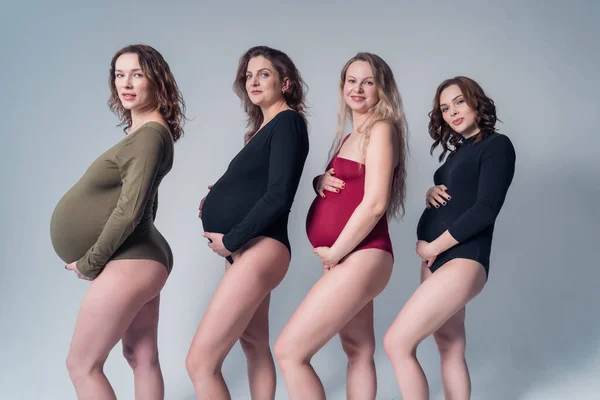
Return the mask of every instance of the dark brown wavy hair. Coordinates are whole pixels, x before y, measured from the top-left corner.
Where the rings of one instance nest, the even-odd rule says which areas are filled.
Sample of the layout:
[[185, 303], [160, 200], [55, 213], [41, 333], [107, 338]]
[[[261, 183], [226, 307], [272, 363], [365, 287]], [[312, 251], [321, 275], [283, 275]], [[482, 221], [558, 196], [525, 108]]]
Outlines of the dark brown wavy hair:
[[284, 52], [265, 46], [256, 46], [249, 49], [240, 57], [233, 87], [234, 91], [241, 101], [244, 109], [247, 115], [247, 126], [249, 129], [244, 138], [244, 142], [247, 143], [259, 129], [264, 120], [264, 117], [260, 107], [252, 103], [247, 93], [246, 86], [246, 77], [248, 64], [251, 58], [262, 56], [271, 62], [281, 83], [286, 77], [289, 81], [289, 88], [282, 94], [288, 106], [300, 114], [306, 122], [306, 107], [305, 95], [307, 87], [294, 63]]
[[476, 124], [480, 131], [474, 143], [477, 143], [496, 131], [495, 124], [498, 119], [496, 115], [496, 108], [492, 99], [487, 96], [479, 84], [472, 79], [464, 76], [458, 76], [442, 82], [437, 89], [433, 102], [433, 108], [429, 115], [430, 119], [429, 126], [429, 134], [435, 140], [430, 149], [430, 154], [433, 154], [434, 149], [440, 144], [442, 148], [442, 152], [439, 157], [440, 163], [445, 157], [450, 150], [450, 156], [460, 148], [462, 137], [461, 135], [453, 131], [451, 127], [444, 121], [440, 105], [440, 97], [442, 92], [451, 85], [457, 85], [460, 89], [466, 101], [467, 105], [475, 111], [476, 115]]
[[398, 148], [397, 149], [398, 164], [395, 168], [393, 178], [389, 203], [387, 213], [388, 217], [402, 217], [405, 213], [406, 181], [406, 159], [408, 148], [407, 144], [408, 134], [408, 125], [404, 111], [402, 99], [391, 68], [382, 58], [375, 54], [366, 52], [360, 52], [350, 59], [344, 66], [340, 74], [339, 95], [338, 126], [336, 133], [336, 137], [332, 145], [329, 155], [330, 161], [340, 148], [346, 133], [346, 121], [352, 121], [352, 111], [345, 101], [343, 92], [347, 71], [352, 63], [359, 61], [367, 62], [371, 68], [379, 98], [379, 102], [369, 110], [369, 117], [358, 128], [358, 132], [362, 133], [362, 154], [364, 159], [370, 139], [371, 131], [378, 122], [385, 122], [392, 126], [397, 139]]
[[109, 85], [111, 93], [108, 103], [109, 109], [118, 116], [121, 121], [120, 126], [124, 126], [125, 133], [132, 127], [131, 111], [124, 108], [121, 103], [115, 83], [115, 67], [117, 59], [124, 54], [137, 54], [142, 71], [155, 89], [154, 101], [150, 106], [151, 110], [157, 108], [167, 123], [174, 140], [177, 141], [184, 134], [183, 127], [185, 120], [185, 104], [181, 93], [168, 64], [159, 52], [150, 46], [141, 44], [127, 46], [118, 51], [112, 58], [109, 77]]

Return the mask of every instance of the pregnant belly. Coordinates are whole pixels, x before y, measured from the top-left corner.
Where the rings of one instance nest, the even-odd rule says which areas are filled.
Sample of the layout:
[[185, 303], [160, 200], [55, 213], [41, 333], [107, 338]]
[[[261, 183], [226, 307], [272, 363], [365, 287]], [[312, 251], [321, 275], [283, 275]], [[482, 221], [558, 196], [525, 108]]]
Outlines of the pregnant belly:
[[247, 197], [240, 193], [233, 193], [228, 189], [224, 191], [220, 190], [215, 186], [209, 193], [206, 198], [202, 211], [202, 223], [205, 232], [210, 232], [226, 234], [236, 225], [242, 221], [252, 208], [256, 201]]
[[310, 242], [313, 247], [322, 247], [320, 246], [330, 247], [334, 244], [356, 207], [356, 205], [349, 202], [350, 199], [345, 198], [343, 190], [341, 193], [328, 193], [327, 198], [324, 199], [319, 196], [316, 197], [311, 206], [307, 215], [306, 226], [307, 235]]
[[52, 215], [50, 226], [50, 231], [52, 244], [58, 256], [66, 263], [70, 263], [77, 260], [83, 256], [97, 240], [114, 207], [108, 209], [105, 207], [98, 207], [99, 202], [87, 200], [83, 197], [73, 192], [68, 192], [60, 201], [57, 205]]
[[424, 240], [430, 242], [436, 239], [452, 225], [453, 218], [450, 217], [441, 213], [441, 209], [435, 209], [431, 208], [424, 211], [418, 223], [417, 230], [417, 238], [420, 240]]

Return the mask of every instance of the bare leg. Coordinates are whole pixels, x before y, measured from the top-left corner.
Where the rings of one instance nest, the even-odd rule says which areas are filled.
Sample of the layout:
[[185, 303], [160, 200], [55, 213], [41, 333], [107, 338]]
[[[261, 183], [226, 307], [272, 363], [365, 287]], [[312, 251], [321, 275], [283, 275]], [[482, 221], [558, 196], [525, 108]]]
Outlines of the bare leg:
[[424, 400], [429, 399], [429, 391], [427, 381], [422, 369], [416, 358], [416, 350], [419, 343], [428, 336], [440, 329], [448, 320], [458, 312], [483, 289], [486, 281], [485, 271], [481, 265], [475, 261], [463, 259], [454, 259], [444, 265], [422, 283], [403, 307], [384, 337], [384, 346], [394, 368], [403, 399], [408, 400]]
[[465, 357], [466, 344], [465, 321], [465, 307], [463, 307], [440, 328], [433, 335], [437, 344], [440, 355], [442, 379], [444, 389], [445, 399], [450, 400], [463, 400], [470, 399], [471, 391], [471, 381]]
[[160, 295], [159, 295], [144, 305], [127, 330], [122, 340], [123, 350], [124, 356], [133, 370], [135, 386], [135, 398], [139, 400], [160, 400], [164, 399], [164, 382], [159, 362], [158, 351], [158, 326]]
[[310, 364], [311, 357], [336, 334], [377, 295], [384, 289], [391, 275], [393, 260], [389, 253], [376, 249], [368, 249], [353, 253], [340, 264], [326, 274], [314, 285], [284, 328], [275, 345], [275, 354], [284, 375], [287, 388], [291, 399], [307, 399], [314, 400], [325, 399], [325, 393], [321, 382]]
[[268, 316], [269, 310], [270, 294], [268, 294], [258, 308], [240, 339], [240, 343], [247, 359], [251, 398], [255, 400], [270, 400], [275, 398], [276, 378], [275, 367], [269, 344], [269, 327]]
[[167, 279], [167, 269], [159, 262], [148, 260], [119, 260], [109, 262], [102, 273], [92, 282], [83, 300], [77, 320], [67, 360], [67, 365], [78, 399], [111, 400], [116, 399], [115, 394], [103, 372], [103, 365], [110, 351], [124, 335], [127, 329], [145, 304], [157, 296]]
[[221, 372], [222, 363], [237, 340], [242, 336], [260, 305], [273, 288], [281, 282], [289, 266], [289, 252], [283, 244], [271, 238], [260, 237], [250, 241], [239, 257], [234, 258], [235, 263], [227, 270], [207, 308], [192, 342], [186, 361], [187, 369], [195, 388], [197, 399], [218, 400], [231, 398]]
[[373, 315], [373, 301], [369, 301], [363, 308], [339, 333], [343, 348], [348, 357], [347, 378], [347, 400], [372, 400], [376, 399], [377, 385], [376, 371], [374, 362], [375, 342]]

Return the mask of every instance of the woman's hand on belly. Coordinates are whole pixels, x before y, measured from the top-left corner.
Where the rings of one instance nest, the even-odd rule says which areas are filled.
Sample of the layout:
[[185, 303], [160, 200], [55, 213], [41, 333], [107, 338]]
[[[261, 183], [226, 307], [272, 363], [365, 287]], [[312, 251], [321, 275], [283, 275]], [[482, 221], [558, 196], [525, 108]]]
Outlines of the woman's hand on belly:
[[416, 246], [416, 251], [419, 256], [425, 263], [429, 268], [433, 264], [438, 254], [431, 244], [431, 243], [427, 242], [423, 240], [418, 240]]
[[318, 255], [322, 264], [325, 269], [329, 270], [334, 267], [338, 264], [342, 257], [338, 254], [330, 247], [318, 247], [313, 249], [313, 252]]
[[[202, 210], [207, 196], [206, 196], [202, 198], [199, 207], [199, 218], [202, 218]], [[215, 185], [209, 185], [208, 187], [209, 191]]]
[[429, 208], [432, 206], [436, 208], [440, 208], [440, 205], [445, 206], [447, 201], [451, 199], [450, 195], [447, 192], [448, 188], [444, 185], [438, 185], [430, 188], [426, 193], [426, 207]]
[[88, 277], [87, 277], [82, 274], [81, 273], [77, 268], [76, 263], [76, 261], [65, 266], [65, 269], [69, 270], [74, 271], [78, 278], [85, 280], [91, 281], [93, 279]]
[[228, 251], [225, 247], [223, 243], [223, 238], [224, 234], [218, 233], [204, 232], [203, 236], [209, 240], [208, 246], [216, 253], [223, 257], [230, 256], [232, 253]]
[[335, 177], [334, 178], [335, 172], [334, 168], [331, 168], [322, 175], [321, 175], [317, 181], [316, 188], [317, 192], [322, 198], [326, 198], [325, 191], [328, 191], [338, 193], [345, 188], [345, 182]]

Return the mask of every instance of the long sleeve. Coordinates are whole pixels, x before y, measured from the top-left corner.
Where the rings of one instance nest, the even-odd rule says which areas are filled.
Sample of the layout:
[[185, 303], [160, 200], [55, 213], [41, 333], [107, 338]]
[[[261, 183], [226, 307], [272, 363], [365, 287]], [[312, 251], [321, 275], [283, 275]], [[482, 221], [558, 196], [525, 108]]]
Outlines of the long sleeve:
[[516, 155], [511, 141], [506, 136], [500, 135], [491, 141], [481, 156], [477, 195], [475, 203], [465, 212], [449, 227], [448, 231], [458, 242], [462, 242], [480, 232], [494, 222], [504, 202], [506, 194], [514, 176]]
[[152, 194], [154, 181], [160, 166], [165, 146], [165, 138], [156, 130], [149, 128], [135, 133], [133, 137], [125, 139], [122, 147], [115, 157], [114, 162], [118, 166], [122, 183], [121, 192], [116, 206], [112, 212], [96, 242], [76, 264], [79, 271], [85, 276], [94, 278], [100, 273], [110, 258], [134, 230], [144, 214], [147, 202]]
[[235, 252], [245, 243], [258, 235], [284, 213], [289, 212], [301, 177], [308, 151], [308, 136], [305, 124], [299, 115], [292, 118], [282, 118], [275, 122], [269, 144], [269, 164], [267, 189], [265, 193], [249, 212], [241, 222], [236, 225], [223, 236], [223, 244], [231, 252]]

